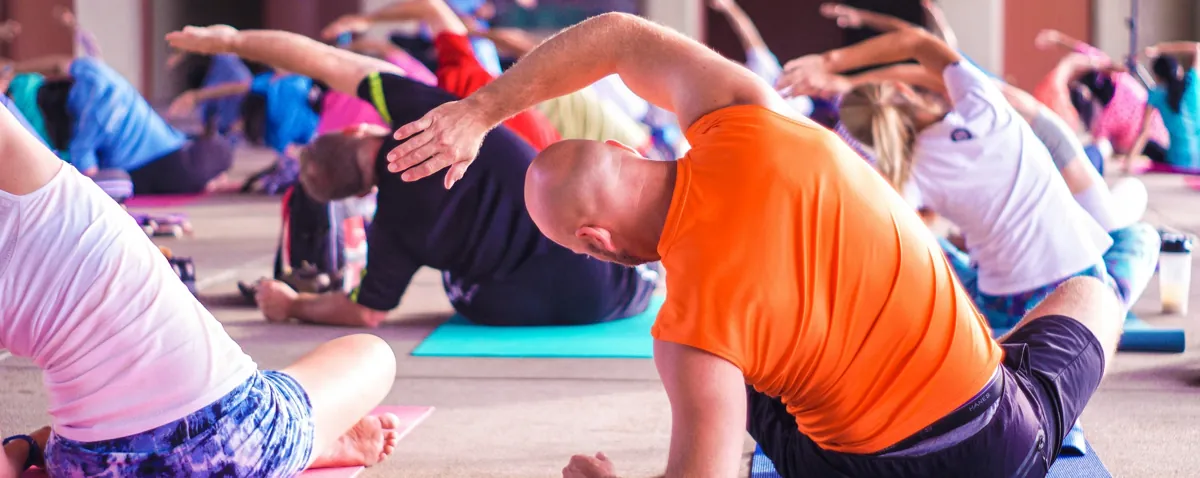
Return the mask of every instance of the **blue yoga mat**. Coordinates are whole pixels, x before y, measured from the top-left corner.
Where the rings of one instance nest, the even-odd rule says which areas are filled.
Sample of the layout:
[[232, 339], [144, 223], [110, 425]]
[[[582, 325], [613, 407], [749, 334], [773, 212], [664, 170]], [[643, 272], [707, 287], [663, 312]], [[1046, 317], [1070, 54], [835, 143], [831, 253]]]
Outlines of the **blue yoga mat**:
[[[1186, 346], [1186, 336], [1184, 330], [1175, 328], [1166, 328], [1154, 326], [1143, 321], [1130, 312], [1126, 319], [1124, 331], [1118, 346], [1118, 351], [1139, 352], [1184, 353]], [[1009, 332], [1010, 329], [993, 329], [994, 337], [999, 337]]]
[[415, 356], [568, 358], [652, 358], [653, 340], [650, 334], [650, 329], [665, 298], [655, 295], [646, 311], [636, 316], [599, 324], [578, 326], [501, 327], [476, 325], [457, 315], [436, 329], [411, 353]]
[[[1070, 456], [1064, 455], [1059, 457], [1049, 470], [1048, 478], [1112, 478], [1111, 474], [1099, 459], [1096, 453], [1088, 453], [1082, 456]], [[770, 459], [763, 454], [762, 449], [756, 447], [751, 463], [750, 478], [781, 478]]]

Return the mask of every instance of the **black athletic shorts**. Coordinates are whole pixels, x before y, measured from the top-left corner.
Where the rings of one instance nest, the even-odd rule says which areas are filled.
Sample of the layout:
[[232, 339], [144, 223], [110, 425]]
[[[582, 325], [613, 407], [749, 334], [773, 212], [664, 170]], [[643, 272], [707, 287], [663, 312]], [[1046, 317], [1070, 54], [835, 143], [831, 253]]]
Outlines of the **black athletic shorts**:
[[1014, 332], [1002, 346], [1005, 354], [998, 378], [1003, 388], [1000, 398], [990, 409], [991, 417], [978, 431], [947, 447], [927, 453], [907, 457], [902, 450], [887, 450], [884, 454], [860, 455], [825, 451], [799, 431], [794, 418], [780, 401], [748, 387], [748, 430], [784, 477], [1021, 477], [1044, 477], [1060, 450], [1063, 441], [1099, 384], [1105, 364], [1103, 350], [1097, 338], [1078, 321], [1062, 316], [1047, 316], [1032, 321]]
[[195, 137], [178, 150], [156, 159], [137, 169], [129, 172], [130, 177], [133, 182], [135, 195], [174, 194], [194, 194], [203, 192], [210, 181], [230, 169], [233, 161], [233, 147], [228, 140], [218, 135]]

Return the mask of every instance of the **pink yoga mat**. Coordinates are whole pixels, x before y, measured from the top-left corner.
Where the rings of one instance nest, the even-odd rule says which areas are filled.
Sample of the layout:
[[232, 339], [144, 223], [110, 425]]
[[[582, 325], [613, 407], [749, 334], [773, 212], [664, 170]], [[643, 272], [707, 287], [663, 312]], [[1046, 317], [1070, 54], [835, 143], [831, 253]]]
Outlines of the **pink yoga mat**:
[[[390, 406], [382, 406], [375, 409], [370, 413], [375, 414], [390, 413], [395, 414], [401, 421], [399, 432], [401, 440], [434, 411], [434, 407]], [[332, 468], [308, 470], [301, 474], [302, 477], [311, 478], [352, 478], [360, 474], [366, 467], [357, 467]], [[43, 470], [35, 468], [28, 470], [22, 474], [22, 478], [47, 478]]]
[[125, 204], [129, 207], [159, 208], [180, 207], [191, 205], [207, 195], [201, 194], [193, 195], [157, 195], [135, 196], [127, 200]]

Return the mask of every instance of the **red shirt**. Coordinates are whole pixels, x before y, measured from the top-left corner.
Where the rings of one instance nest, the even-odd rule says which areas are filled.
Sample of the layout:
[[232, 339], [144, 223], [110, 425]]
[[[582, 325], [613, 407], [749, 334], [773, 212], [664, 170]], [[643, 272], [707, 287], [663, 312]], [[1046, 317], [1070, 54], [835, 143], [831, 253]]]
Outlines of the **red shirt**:
[[[494, 77], [479, 63], [473, 51], [467, 36], [443, 32], [436, 37], [435, 44], [438, 62], [436, 73], [439, 87], [461, 98], [465, 98], [492, 81]], [[545, 116], [533, 109], [528, 109], [502, 123], [525, 140], [539, 152], [562, 138]]]

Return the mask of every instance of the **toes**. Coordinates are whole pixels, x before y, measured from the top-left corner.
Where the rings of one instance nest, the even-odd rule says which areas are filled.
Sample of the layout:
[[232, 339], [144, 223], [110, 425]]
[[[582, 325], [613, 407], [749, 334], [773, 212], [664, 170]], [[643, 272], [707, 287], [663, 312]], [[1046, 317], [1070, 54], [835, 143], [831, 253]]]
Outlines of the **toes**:
[[385, 413], [377, 416], [383, 429], [388, 430], [395, 429], [400, 427], [400, 419], [395, 415], [391, 413]]
[[392, 431], [387, 431], [384, 436], [384, 441], [385, 445], [394, 445], [399, 442], [400, 437], [400, 433]]

